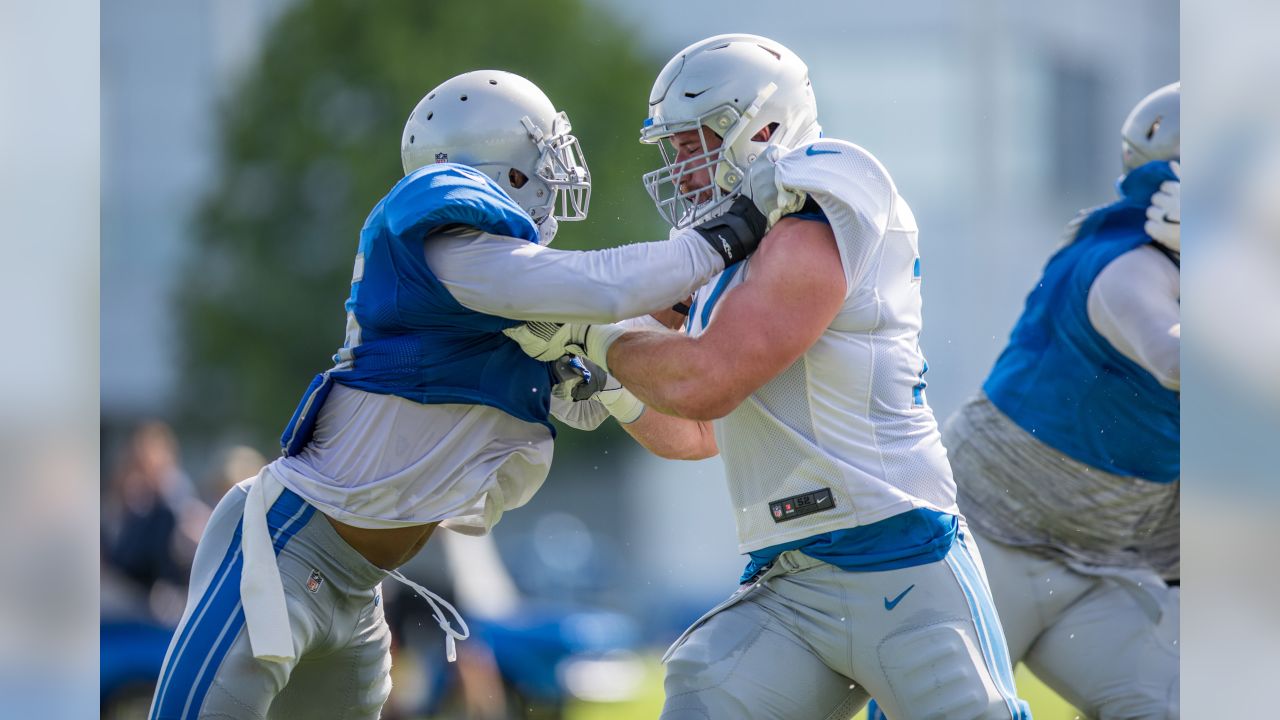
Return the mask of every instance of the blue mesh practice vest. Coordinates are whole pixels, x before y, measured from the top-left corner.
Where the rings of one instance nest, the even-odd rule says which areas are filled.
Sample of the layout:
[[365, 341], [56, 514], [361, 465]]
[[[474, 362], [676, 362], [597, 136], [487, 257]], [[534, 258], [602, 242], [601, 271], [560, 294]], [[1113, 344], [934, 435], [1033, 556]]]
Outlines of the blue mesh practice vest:
[[423, 167], [404, 177], [372, 210], [362, 229], [347, 309], [347, 337], [344, 345], [334, 357], [335, 367], [315, 377], [280, 439], [286, 456], [296, 454], [310, 439], [320, 407], [334, 382], [373, 393], [395, 395], [423, 404], [450, 403], [492, 406], [522, 420], [543, 424], [554, 432], [548, 418], [551, 377], [547, 364], [532, 359], [500, 332], [521, 322], [469, 310], [457, 302], [430, 270], [424, 258], [423, 241], [430, 233], [446, 226], [463, 225], [489, 233], [538, 242], [538, 229], [528, 215], [491, 180], [470, 167], [447, 162]]
[[1121, 200], [1088, 212], [1074, 239], [1050, 259], [1036, 288], [1027, 298], [1026, 306], [983, 389], [997, 408], [1038, 440], [1076, 460], [1117, 475], [1137, 477], [1158, 482], [1171, 482], [1180, 476], [1179, 394], [1162, 386], [1151, 373], [1123, 355], [1096, 331], [1087, 317], [1087, 294], [1097, 275], [1115, 258], [1152, 241], [1144, 232], [1145, 212], [1161, 182], [1175, 178], [1167, 162], [1151, 162], [1132, 171], [1120, 183]]

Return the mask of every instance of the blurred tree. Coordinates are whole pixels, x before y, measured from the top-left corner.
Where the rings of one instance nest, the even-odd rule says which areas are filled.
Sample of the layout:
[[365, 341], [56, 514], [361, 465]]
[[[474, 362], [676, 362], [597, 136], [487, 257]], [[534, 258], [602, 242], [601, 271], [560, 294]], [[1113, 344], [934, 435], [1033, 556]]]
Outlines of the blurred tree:
[[590, 220], [562, 226], [556, 247], [595, 248], [662, 237], [662, 229], [638, 178], [658, 163], [656, 153], [636, 142], [648, 90], [659, 64], [642, 55], [631, 32], [581, 0], [466, 2], [303, 0], [285, 14], [267, 37], [259, 63], [225, 101], [220, 120], [221, 175], [196, 220], [194, 252], [180, 294], [184, 384], [182, 415], [185, 430], [211, 440], [234, 433], [260, 447], [271, 447], [313, 374], [327, 368], [344, 335], [344, 309], [359, 230], [368, 211], [402, 176], [398, 147], [403, 122], [422, 94], [449, 77], [473, 69], [500, 68], [531, 78], [572, 120], [595, 179]]

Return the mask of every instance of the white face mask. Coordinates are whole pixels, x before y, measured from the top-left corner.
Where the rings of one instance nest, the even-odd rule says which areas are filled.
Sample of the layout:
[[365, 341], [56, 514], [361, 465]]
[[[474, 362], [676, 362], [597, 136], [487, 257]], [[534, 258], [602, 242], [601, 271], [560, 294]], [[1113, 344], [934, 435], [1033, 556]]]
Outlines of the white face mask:
[[540, 245], [545, 246], [549, 245], [556, 235], [558, 228], [558, 221], [553, 215], [549, 214], [537, 223], [539, 237], [538, 241]]

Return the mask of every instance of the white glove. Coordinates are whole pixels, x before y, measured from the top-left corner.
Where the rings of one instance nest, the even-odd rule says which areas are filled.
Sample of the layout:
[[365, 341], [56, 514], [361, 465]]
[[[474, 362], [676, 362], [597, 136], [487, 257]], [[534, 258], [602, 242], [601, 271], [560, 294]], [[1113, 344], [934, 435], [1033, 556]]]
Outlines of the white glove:
[[777, 179], [776, 168], [777, 161], [786, 151], [777, 145], [769, 145], [749, 166], [744, 184], [744, 194], [751, 198], [757, 208], [766, 219], [768, 228], [772, 228], [783, 216], [799, 211], [805, 203], [806, 195], [782, 187]]
[[1159, 191], [1152, 196], [1151, 203], [1146, 212], [1148, 219], [1144, 226], [1145, 233], [1157, 242], [1175, 252], [1180, 252], [1180, 170], [1178, 161], [1174, 161], [1169, 164], [1177, 180], [1166, 180], [1161, 185]]
[[635, 421], [645, 411], [645, 405], [612, 376], [607, 376], [606, 388], [598, 392], [594, 395], [609, 412], [613, 416], [622, 424], [629, 424]]
[[617, 338], [626, 331], [624, 327], [608, 324], [590, 324], [538, 322], [528, 322], [502, 331], [505, 335], [517, 342], [528, 356], [544, 362], [552, 362], [567, 354], [585, 357], [607, 371], [606, 357], [608, 349]]

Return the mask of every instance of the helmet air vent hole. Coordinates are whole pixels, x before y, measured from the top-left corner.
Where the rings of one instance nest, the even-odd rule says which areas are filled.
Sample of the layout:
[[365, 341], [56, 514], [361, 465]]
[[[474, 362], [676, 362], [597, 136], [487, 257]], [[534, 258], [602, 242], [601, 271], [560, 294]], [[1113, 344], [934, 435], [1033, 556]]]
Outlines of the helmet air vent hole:
[[460, 96], [460, 100], [465, 102], [469, 98], [465, 95]]
[[413, 144], [415, 140], [415, 136], [413, 135], [411, 135], [409, 140], [410, 144]]
[[709, 51], [713, 51], [726, 48], [731, 44], [727, 42], [712, 48], [711, 47]]
[[498, 84], [497, 80], [493, 79], [491, 79], [488, 81], [490, 85], [496, 85]]
[[1146, 138], [1149, 142], [1158, 130], [1161, 124], [1163, 117], [1158, 115], [1149, 128], [1146, 134]]
[[777, 60], [781, 61], [781, 55], [776, 51], [766, 47], [762, 45], [756, 45], [767, 52], [773, 56]]
[[429, 100], [434, 98], [435, 97], [435, 93], [432, 93], [428, 95], [427, 99]]
[[433, 117], [433, 111], [429, 112], [426, 118], [429, 122]]

